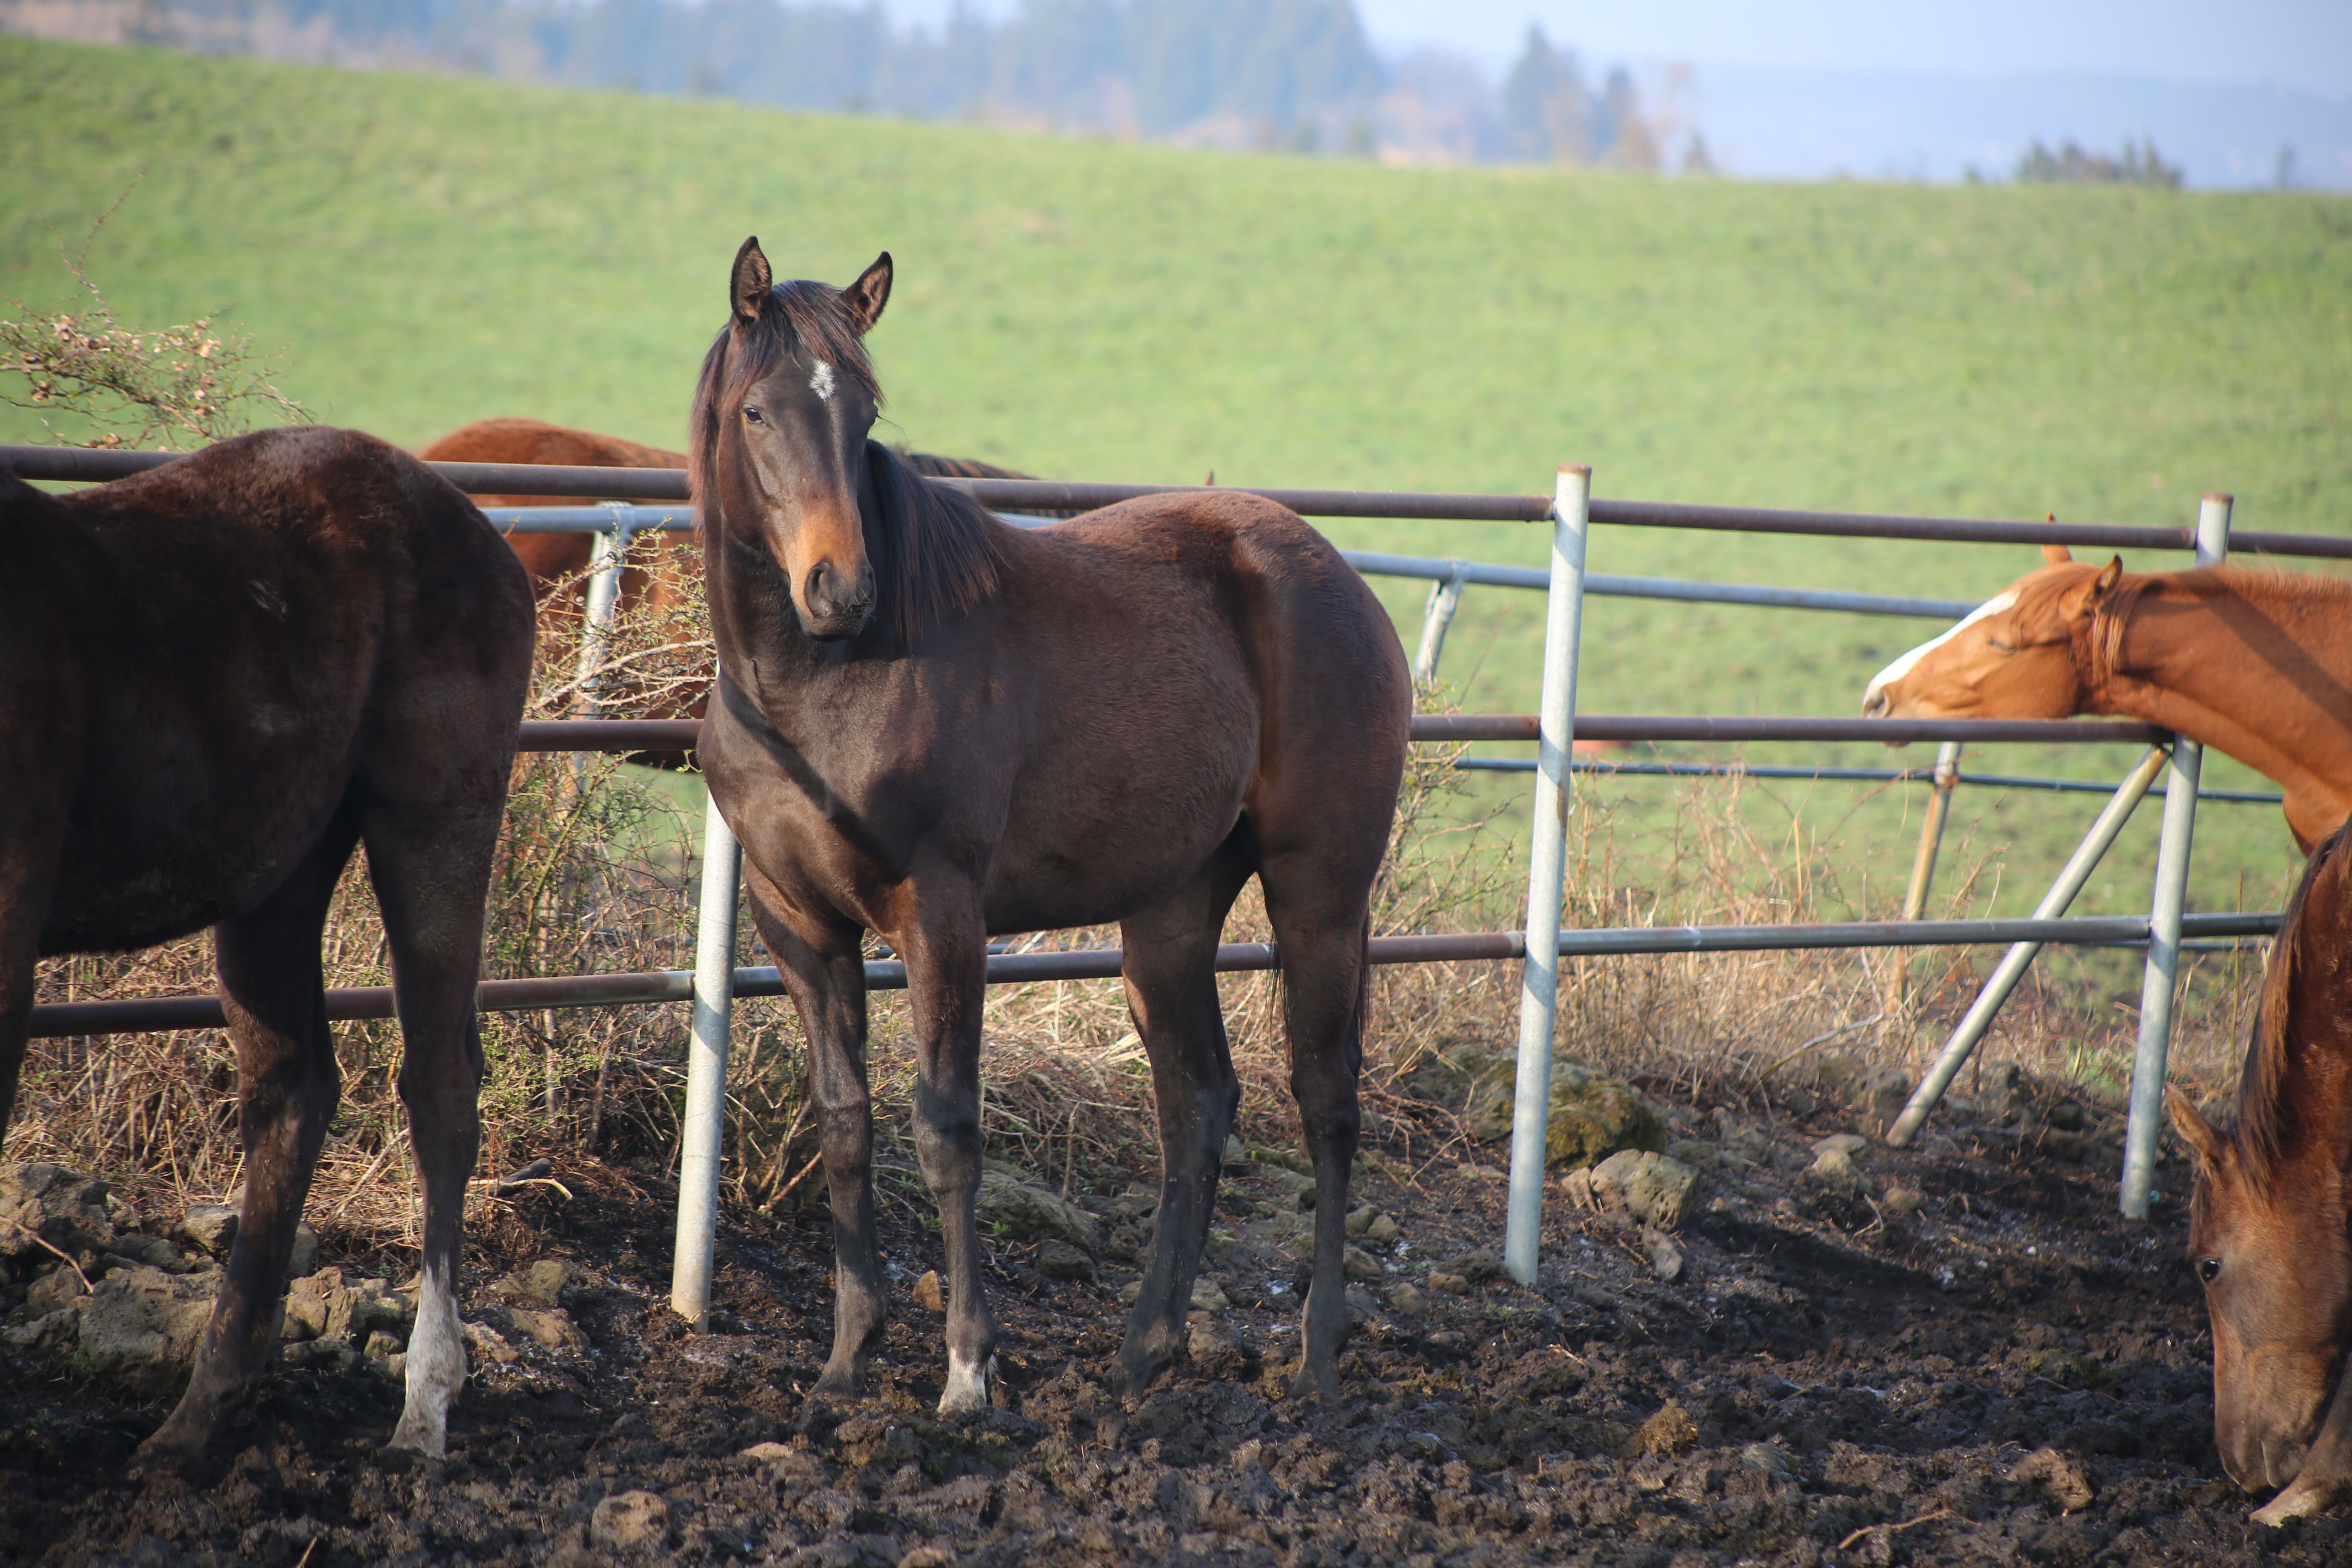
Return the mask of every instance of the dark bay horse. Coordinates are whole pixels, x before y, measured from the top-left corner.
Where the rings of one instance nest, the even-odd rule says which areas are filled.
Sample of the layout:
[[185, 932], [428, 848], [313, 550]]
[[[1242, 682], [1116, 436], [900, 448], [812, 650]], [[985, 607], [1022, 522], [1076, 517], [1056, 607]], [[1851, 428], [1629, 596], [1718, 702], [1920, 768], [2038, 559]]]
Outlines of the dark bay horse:
[[399, 1079], [424, 1192], [423, 1279], [394, 1447], [441, 1454], [448, 1406], [467, 1372], [453, 1287], [465, 1187], [476, 1163], [481, 1050], [474, 1014], [486, 896], [532, 655], [532, 598], [518, 561], [474, 505], [418, 461], [365, 435], [309, 426], [233, 438], [136, 477], [56, 498], [0, 474], [0, 1127], [15, 1097], [41, 955], [147, 947], [211, 926], [222, 998], [236, 1053], [247, 1196], [222, 1287], [184, 1397], [142, 1454], [164, 1464], [193, 1457], [216, 1431], [232, 1399], [278, 1356], [279, 1298], [298, 1221], [341, 1086], [325, 1011], [320, 942], [330, 900], [354, 846], [362, 842], [388, 939], [405, 1052]]
[[2233, 1127], [2215, 1130], [2178, 1089], [2167, 1091], [2171, 1118], [2198, 1159], [2188, 1251], [2207, 1295], [2214, 1347], [2215, 1436], [2226, 1470], [2244, 1489], [2286, 1488], [2254, 1517], [2270, 1524], [2325, 1509], [2352, 1486], [2352, 1400], [2342, 1381], [2345, 1351], [2352, 1337], [2352, 823], [2321, 843], [2289, 903], [2265, 973], [2254, 1035], [2242, 1072]]
[[[416, 454], [426, 461], [686, 469], [687, 456], [620, 437], [520, 417], [495, 417], [470, 423], [427, 444]], [[593, 561], [594, 535], [587, 531], [508, 533], [508, 541], [530, 574], [533, 594], [559, 624], [543, 626], [550, 658], [562, 658], [572, 647], [586, 601], [585, 577]], [[691, 531], [661, 531], [640, 540], [620, 576], [614, 610], [666, 613], [691, 599], [691, 584], [702, 574], [699, 538]], [[692, 695], [670, 698], [634, 683], [625, 670], [604, 677], [602, 704], [641, 718], [699, 719], [704, 715], [709, 683], [707, 668], [684, 689]], [[971, 459], [901, 450], [900, 458], [918, 473], [934, 477], [1027, 479], [1033, 476]], [[510, 493], [471, 496], [480, 507], [577, 506], [593, 503], [580, 498]], [[688, 765], [688, 753], [679, 752], [631, 752], [627, 761], [673, 770]]]
[[2255, 768], [2283, 786], [2288, 826], [2305, 851], [2352, 813], [2352, 584], [2324, 576], [2228, 566], [2159, 574], [2126, 574], [2118, 558], [2102, 566], [2074, 562], [2064, 546], [2044, 546], [2046, 565], [2022, 577], [1939, 637], [1903, 655], [1874, 677], [1864, 693], [1865, 716], [1902, 718], [2063, 718], [2080, 714], [2125, 715], [2179, 731]]
[[739, 251], [730, 279], [731, 318], [704, 360], [689, 436], [720, 676], [700, 750], [712, 794], [745, 847], [751, 907], [807, 1031], [836, 1240], [836, 1337], [817, 1393], [856, 1394], [887, 1313], [876, 1253], [861, 932], [877, 931], [907, 963], [917, 1056], [916, 1152], [941, 1215], [950, 1292], [943, 1415], [988, 1405], [996, 1329], [982, 1293], [974, 1202], [982, 1155], [977, 1090], [988, 936], [1121, 921], [1128, 999], [1151, 1064], [1165, 1165], [1154, 1253], [1121, 1350], [1128, 1386], [1138, 1393], [1177, 1355], [1237, 1092], [1213, 968], [1223, 918], [1250, 876], [1259, 877], [1281, 956], [1293, 1085], [1318, 1174], [1315, 1260], [1297, 1389], [1337, 1397], [1347, 1181], [1356, 1142], [1369, 894], [1383, 853], [1408, 743], [1412, 694], [1402, 650], [1381, 604], [1331, 546], [1285, 508], [1243, 494], [1141, 499], [1034, 531], [1005, 526], [969, 500], [924, 482], [869, 435], [880, 395], [862, 339], [884, 310], [893, 272], [887, 254], [845, 290], [807, 281], [775, 284], [756, 239]]

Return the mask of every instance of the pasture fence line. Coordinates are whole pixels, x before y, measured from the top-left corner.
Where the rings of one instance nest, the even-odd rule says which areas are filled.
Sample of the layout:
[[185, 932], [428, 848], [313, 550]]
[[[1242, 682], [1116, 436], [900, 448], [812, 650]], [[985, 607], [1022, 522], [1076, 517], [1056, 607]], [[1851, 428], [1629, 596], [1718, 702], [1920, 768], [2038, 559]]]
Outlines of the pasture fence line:
[[[2198, 551], [2200, 561], [2220, 559], [2227, 539], [2229, 499], [2210, 496], [2195, 530], [1811, 512], [1591, 499], [1589, 468], [1563, 465], [1552, 497], [1241, 488], [1308, 516], [1551, 522], [1543, 696], [1538, 715], [1424, 715], [1414, 719], [1414, 740], [1537, 741], [1528, 911], [1524, 931], [1381, 939], [1381, 962], [1525, 959], [1505, 1254], [1507, 1269], [1524, 1284], [1534, 1281], [1559, 957], [1655, 952], [1723, 952], [1959, 943], [2147, 942], [2148, 958], [2128, 1118], [2123, 1207], [2131, 1217], [2145, 1217], [2179, 948], [2185, 936], [2260, 935], [2276, 929], [2277, 916], [2255, 913], [2185, 917], [2181, 907], [2199, 782], [2196, 747], [2152, 726], [2106, 721], [1740, 719], [1574, 714], [1574, 687], [1591, 523], [1867, 538]], [[1565, 826], [1573, 742], [1580, 731], [1589, 740], [2147, 742], [2152, 751], [2103, 812], [2034, 920], [1837, 922], [1796, 926], [1642, 928], [1561, 932]], [[684, 993], [695, 1002], [683, 1161], [691, 1151], [694, 1194], [682, 1194], [674, 1308], [698, 1322], [707, 1311], [730, 1000], [764, 977], [731, 967], [740, 858], [713, 804], [708, 815], [697, 965]], [[2062, 920], [2068, 878], [2085, 878], [2150, 783], [2159, 758], [2171, 779], [2149, 916]], [[605, 501], [685, 501], [687, 476], [676, 470], [434, 463], [443, 476], [469, 492], [584, 496]], [[935, 479], [991, 506], [1066, 510], [1205, 488]], [[111, 480], [177, 459], [184, 454], [0, 447], [0, 464], [30, 479]], [[637, 751], [676, 742], [692, 721], [579, 720], [527, 725], [531, 749]], [[663, 974], [484, 983], [542, 988], [527, 1006], [554, 1005], [548, 986], [635, 992], [587, 1005], [677, 999], [677, 975]], [[214, 998], [168, 998], [72, 1005], [71, 1018], [57, 1005], [35, 1009], [36, 1033], [98, 1033], [92, 1008], [164, 1008]], [[2352, 560], [2352, 540], [2245, 532], [2239, 544], [2281, 556]], [[1103, 954], [1032, 953], [991, 957], [991, 981], [1052, 978], [1055, 963], [1114, 962]], [[610, 583], [635, 514], [599, 507], [608, 534], [602, 574]], [[1412, 563], [1457, 600], [1468, 564], [1391, 557]], [[1239, 944], [1232, 967], [1275, 967], [1279, 956], [1268, 944]], [[1924, 1080], [1912, 1106], [1924, 1116], [1942, 1089]], [[887, 969], [868, 968], [877, 989], [887, 985]]]

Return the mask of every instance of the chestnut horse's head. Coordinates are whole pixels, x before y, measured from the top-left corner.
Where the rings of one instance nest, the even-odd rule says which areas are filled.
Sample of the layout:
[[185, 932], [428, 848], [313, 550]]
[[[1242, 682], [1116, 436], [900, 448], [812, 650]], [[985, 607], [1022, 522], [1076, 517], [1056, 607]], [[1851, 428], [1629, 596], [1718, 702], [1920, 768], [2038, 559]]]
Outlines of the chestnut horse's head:
[[691, 434], [692, 483], [714, 553], [724, 542], [720, 531], [764, 552], [781, 571], [802, 631], [823, 642], [855, 637], [865, 626], [877, 601], [876, 570], [866, 552], [860, 495], [867, 484], [866, 442], [880, 403], [880, 391], [862, 340], [879, 317], [889, 295], [893, 266], [887, 251], [845, 290], [806, 280], [776, 284], [755, 236], [740, 248], [730, 277], [731, 319], [706, 357], [695, 397]]
[[2206, 1294], [2214, 1343], [2215, 1441], [2231, 1478], [2248, 1489], [2284, 1486], [2300, 1470], [2337, 1381], [2352, 1324], [2352, 1251], [2345, 1189], [2347, 1111], [2352, 1110], [2352, 837], [2341, 827], [2314, 855], [2285, 915], [2265, 973], [2261, 1009], [2240, 1084], [2235, 1126], [2216, 1130], [2179, 1090], [2167, 1090], [2173, 1122], [2198, 1159], [2188, 1253]]
[[1865, 692], [1863, 713], [1871, 718], [2066, 718], [2081, 710], [2086, 690], [2077, 637], [2115, 594], [2123, 571], [2118, 558], [2101, 569], [2074, 562], [2063, 546], [2044, 546], [2048, 565], [2022, 577], [1936, 638], [1904, 654], [1874, 677]]

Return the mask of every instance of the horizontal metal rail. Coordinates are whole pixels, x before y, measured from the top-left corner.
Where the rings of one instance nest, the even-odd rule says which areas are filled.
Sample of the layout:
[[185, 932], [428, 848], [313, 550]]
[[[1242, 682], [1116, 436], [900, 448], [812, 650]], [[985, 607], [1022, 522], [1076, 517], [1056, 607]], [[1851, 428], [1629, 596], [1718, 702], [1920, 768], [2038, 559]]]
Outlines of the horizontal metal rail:
[[[1834, 948], [2008, 944], [2020, 942], [2101, 946], [2145, 942], [2150, 927], [2147, 916], [2032, 919], [1836, 922], [1762, 926], [1681, 926], [1587, 929], [1561, 932], [1558, 949], [1562, 957], [1786, 951]], [[691, 970], [486, 981], [478, 987], [478, 1011], [491, 1012], [686, 1002], [693, 997]], [[226, 1027], [218, 995], [197, 994], [140, 999], [45, 1004], [33, 1008], [29, 1033], [35, 1038]], [[1526, 957], [1524, 933], [1507, 931], [1377, 938], [1369, 942], [1369, 960], [1376, 964], [1509, 960]], [[1119, 976], [1124, 954], [1115, 948], [992, 954], [985, 976], [990, 985]], [[2277, 913], [2224, 913], [2185, 917], [2183, 936], [2207, 939], [2273, 935], [2280, 921]], [[326, 993], [327, 1016], [335, 1021], [389, 1018], [395, 1015], [391, 986], [333, 988]], [[1215, 968], [1227, 973], [1278, 969], [1278, 950], [1270, 942], [1221, 943]], [[783, 996], [787, 993], [774, 966], [734, 969], [731, 993], [736, 998]], [[866, 984], [870, 990], [904, 989], [906, 964], [893, 958], [866, 961]]]
[[[1588, 573], [1584, 591], [1591, 595], [1949, 620], [1959, 620], [1978, 607], [1975, 602]], [[490, 521], [507, 533], [613, 532], [625, 524], [631, 532], [688, 532], [698, 526], [691, 509], [616, 505], [601, 507], [484, 508]], [[1540, 592], [1549, 591], [1548, 570], [1460, 560], [1341, 549], [1340, 554], [1362, 574], [1506, 587]], [[1055, 520], [999, 513], [1001, 521], [1023, 527], [1045, 526]]]
[[[1581, 714], [1575, 717], [1576, 740], [1714, 742], [1810, 741], [1894, 744], [1925, 742], [2041, 743], [2158, 743], [2169, 740], [2169, 732], [2137, 721], [1914, 720], [1765, 717], [1761, 718]], [[1412, 734], [1415, 741], [1534, 741], [1537, 737], [1534, 715], [1458, 714], [1415, 716]]]
[[[2099, 550], [2195, 548], [2194, 529], [1894, 516], [1593, 499], [1591, 520], [1618, 525], [1830, 536], [2027, 544], [2057, 543]], [[1304, 515], [1445, 521], [1545, 521], [1550, 517], [1553, 498], [1548, 496], [1230, 488], [1272, 499]], [[430, 466], [471, 494], [581, 495], [608, 500], [683, 501], [688, 499], [684, 470], [436, 462]], [[1043, 480], [939, 479], [931, 481], [966, 491], [991, 507], [1043, 510], [1087, 510], [1143, 496], [1209, 489], [1202, 487], [1079, 483]], [[0, 466], [31, 480], [101, 481], [122, 478], [173, 460], [186, 454], [0, 445]], [[2352, 538], [2234, 531], [2231, 548], [2282, 556], [2352, 560]]]
[[[1906, 783], [1934, 783], [1935, 770], [1931, 767], [1902, 770], [1696, 763], [1643, 763], [1580, 759], [1570, 763], [1574, 772], [1587, 774], [1688, 777], [1748, 777], [1774, 780]], [[1954, 782], [1976, 786], [2066, 793], [2112, 794], [2113, 784], [2098, 781], [1979, 773], [1956, 773]], [[1452, 765], [1459, 772], [1532, 773], [1538, 766], [1533, 758], [1462, 757]], [[2283, 805], [2282, 794], [2200, 788], [2199, 800], [2236, 804]], [[2158, 787], [2148, 792], [2150, 798], [2163, 799], [2166, 791]]]
[[[2005, 721], [1741, 718], [1580, 714], [1576, 720], [1579, 740], [1725, 742], [1831, 741], [1895, 744], [1919, 741], [2042, 743], [2155, 743], [2168, 738], [2168, 732], [2141, 723], [2098, 721]], [[698, 743], [699, 720], [562, 720], [523, 721], [520, 751], [688, 751]], [[1420, 742], [1532, 741], [1538, 737], [1535, 714], [1415, 715], [1411, 738]]]

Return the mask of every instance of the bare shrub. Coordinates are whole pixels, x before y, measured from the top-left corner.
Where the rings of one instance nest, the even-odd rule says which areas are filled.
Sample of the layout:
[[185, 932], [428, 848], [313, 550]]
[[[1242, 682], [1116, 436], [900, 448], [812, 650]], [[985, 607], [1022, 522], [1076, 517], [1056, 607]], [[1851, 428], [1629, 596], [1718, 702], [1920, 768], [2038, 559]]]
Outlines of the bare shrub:
[[77, 253], [59, 239], [59, 258], [75, 280], [82, 302], [69, 310], [44, 310], [11, 300], [9, 315], [0, 318], [0, 375], [22, 379], [23, 388], [0, 391], [0, 401], [39, 413], [44, 428], [63, 444], [49, 417], [61, 414], [85, 427], [78, 443], [88, 447], [149, 448], [206, 444], [245, 432], [257, 409], [275, 421], [304, 422], [306, 411], [272, 384], [270, 362], [254, 356], [250, 334], [227, 334], [216, 329], [211, 317], [151, 330], [123, 327], [85, 266], [90, 246], [130, 191], [92, 223]]

